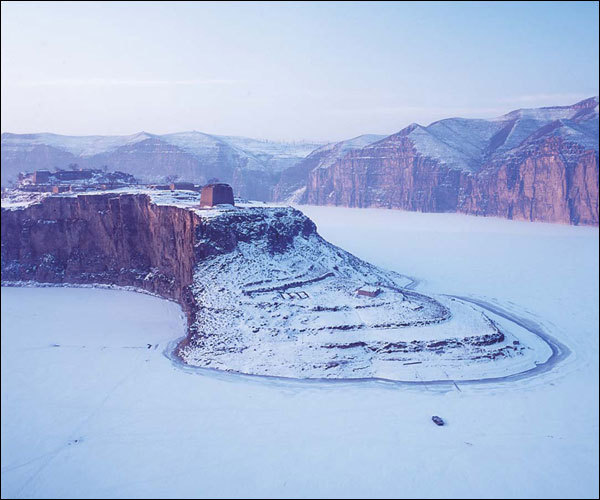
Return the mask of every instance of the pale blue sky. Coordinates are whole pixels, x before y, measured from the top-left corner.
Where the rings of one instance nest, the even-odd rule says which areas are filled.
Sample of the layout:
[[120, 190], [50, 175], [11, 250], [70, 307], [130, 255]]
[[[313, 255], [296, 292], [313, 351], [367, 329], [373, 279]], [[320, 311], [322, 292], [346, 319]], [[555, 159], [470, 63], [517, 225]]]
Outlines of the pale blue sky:
[[464, 3], [341, 3], [235, 3], [167, 2], [100, 3], [2, 2], [2, 132], [49, 132], [69, 134], [130, 134], [143, 130], [154, 133], [196, 130], [212, 133], [276, 139], [343, 139], [366, 133], [392, 134], [412, 122], [426, 123], [449, 116], [493, 117], [516, 108], [571, 103], [598, 93], [599, 50], [598, 2]]

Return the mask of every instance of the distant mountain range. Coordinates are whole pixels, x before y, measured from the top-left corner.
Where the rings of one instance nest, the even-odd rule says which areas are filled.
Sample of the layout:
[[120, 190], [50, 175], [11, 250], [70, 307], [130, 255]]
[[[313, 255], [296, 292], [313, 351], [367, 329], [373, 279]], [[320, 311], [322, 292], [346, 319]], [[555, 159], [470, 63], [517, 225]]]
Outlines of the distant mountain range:
[[163, 182], [168, 179], [204, 183], [214, 178], [232, 184], [237, 194], [244, 197], [261, 200], [271, 200], [272, 189], [283, 170], [296, 164], [324, 143], [308, 142], [278, 142], [230, 136], [219, 136], [193, 131], [189, 132], [159, 135], [143, 132], [128, 136], [67, 136], [43, 133], [37, 134], [19, 134], [3, 133], [1, 141], [1, 180], [3, 186], [10, 185], [21, 171], [62, 168], [74, 163], [84, 168], [100, 168], [106, 165], [111, 170], [117, 170], [129, 173], [146, 182]]
[[50, 134], [2, 134], [2, 185], [10, 184], [19, 172], [43, 168], [65, 167], [72, 162], [84, 167], [107, 167], [129, 173], [145, 181], [164, 181], [167, 177], [202, 183], [214, 178], [231, 183], [237, 195], [252, 199], [361, 207], [380, 207], [433, 212], [458, 212], [520, 219], [598, 225], [598, 97], [592, 97], [572, 105], [518, 110], [494, 119], [451, 118], [435, 122], [426, 127], [414, 123], [390, 136], [366, 135], [332, 144], [275, 142], [191, 132], [162, 135], [141, 133], [130, 136], [73, 137]]
[[344, 155], [333, 162], [327, 160], [310, 169], [305, 189], [295, 193], [300, 203], [369, 207], [381, 207], [430, 212], [458, 212], [535, 221], [545, 221], [598, 225], [598, 135], [599, 131], [598, 98], [593, 97], [572, 105], [518, 110], [491, 120], [453, 118], [442, 120], [425, 127], [413, 124], [395, 134]]

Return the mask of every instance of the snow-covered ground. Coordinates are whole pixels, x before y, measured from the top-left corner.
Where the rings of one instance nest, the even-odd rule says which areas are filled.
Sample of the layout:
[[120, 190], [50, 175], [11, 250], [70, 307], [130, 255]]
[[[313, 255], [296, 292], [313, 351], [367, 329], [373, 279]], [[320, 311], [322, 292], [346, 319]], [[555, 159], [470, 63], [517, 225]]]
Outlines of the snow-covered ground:
[[[301, 207], [316, 223], [323, 237], [368, 261], [419, 279], [416, 291], [473, 298], [538, 325], [568, 347], [571, 355], [536, 376], [477, 384], [410, 385], [370, 381], [338, 382], [280, 380], [179, 367], [162, 354], [185, 331], [180, 309], [173, 303], [133, 292], [68, 288], [2, 288], [2, 497], [323, 497], [598, 497], [598, 229], [519, 222], [457, 215], [324, 207]], [[430, 421], [433, 414], [445, 418], [447, 425], [439, 428]]]

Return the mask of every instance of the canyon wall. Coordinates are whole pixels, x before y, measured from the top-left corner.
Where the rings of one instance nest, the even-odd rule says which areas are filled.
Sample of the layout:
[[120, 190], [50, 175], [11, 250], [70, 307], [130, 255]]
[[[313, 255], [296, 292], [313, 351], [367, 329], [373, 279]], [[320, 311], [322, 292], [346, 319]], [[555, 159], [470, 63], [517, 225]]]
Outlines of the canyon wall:
[[193, 278], [194, 254], [194, 236], [198, 220], [192, 212], [169, 206], [158, 206], [151, 203], [149, 197], [144, 195], [107, 195], [67, 197], [50, 197], [25, 209], [13, 210], [2, 209], [1, 235], [2, 239], [2, 281], [35, 281], [49, 283], [97, 283], [136, 287], [179, 302], [188, 316], [194, 310], [189, 288]]
[[523, 220], [598, 225], [598, 152], [570, 143], [558, 137], [551, 137], [533, 144], [516, 154], [488, 161], [480, 170], [474, 171], [454, 168], [434, 159], [426, 157], [418, 152], [409, 137], [400, 136], [351, 153], [327, 168], [316, 168], [310, 172], [305, 193], [301, 201], [310, 204], [392, 208], [428, 212], [460, 212], [470, 214], [496, 216]]

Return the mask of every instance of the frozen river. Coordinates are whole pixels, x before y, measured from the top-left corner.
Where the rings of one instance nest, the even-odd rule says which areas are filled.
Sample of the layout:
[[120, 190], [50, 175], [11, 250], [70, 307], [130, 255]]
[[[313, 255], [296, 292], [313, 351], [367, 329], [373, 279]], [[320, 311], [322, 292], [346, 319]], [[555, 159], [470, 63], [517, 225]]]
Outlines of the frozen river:
[[[428, 384], [409, 386], [380, 382], [336, 383], [289, 381], [198, 370], [182, 370], [163, 355], [168, 345], [186, 331], [179, 306], [150, 296], [122, 291], [64, 288], [2, 288], [2, 497], [334, 497], [598, 497], [598, 229], [527, 223], [464, 216], [302, 206], [326, 239], [372, 262], [414, 277], [419, 291], [457, 295], [475, 300], [541, 327], [571, 352], [554, 366], [531, 377], [456, 386]], [[449, 424], [440, 428], [430, 422], [433, 414], [442, 416]]]

